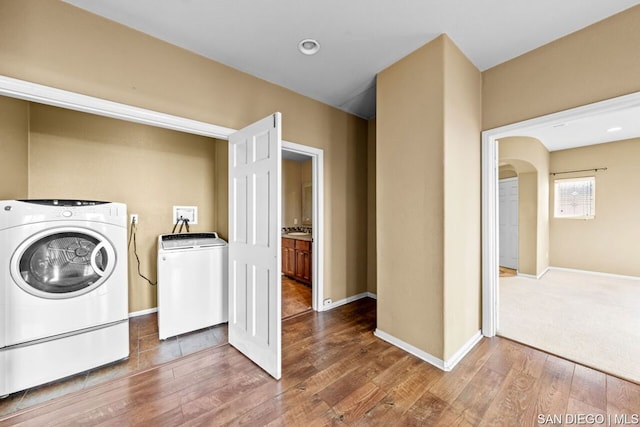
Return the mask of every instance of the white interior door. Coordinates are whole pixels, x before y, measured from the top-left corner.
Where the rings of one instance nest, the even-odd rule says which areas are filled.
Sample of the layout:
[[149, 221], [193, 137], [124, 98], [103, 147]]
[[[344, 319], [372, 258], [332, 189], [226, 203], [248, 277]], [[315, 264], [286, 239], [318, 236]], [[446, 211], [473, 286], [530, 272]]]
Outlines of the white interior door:
[[518, 263], [518, 179], [514, 178], [499, 181], [499, 260], [500, 266], [517, 269]]
[[281, 261], [280, 216], [281, 202], [280, 198], [281, 174], [281, 113], [276, 113], [229, 136], [229, 312], [228, 335], [229, 343], [247, 356], [276, 379], [281, 378]]

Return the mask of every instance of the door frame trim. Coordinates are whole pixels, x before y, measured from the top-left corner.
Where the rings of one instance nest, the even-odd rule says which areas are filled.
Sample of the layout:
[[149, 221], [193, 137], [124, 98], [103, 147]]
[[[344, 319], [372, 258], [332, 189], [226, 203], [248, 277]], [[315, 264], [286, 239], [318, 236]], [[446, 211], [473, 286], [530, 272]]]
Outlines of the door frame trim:
[[324, 279], [323, 275], [324, 267], [324, 219], [322, 213], [324, 210], [324, 150], [282, 140], [282, 150], [305, 155], [311, 157], [312, 161], [312, 199], [313, 203], [312, 213], [313, 217], [312, 228], [312, 309], [315, 311], [322, 311], [326, 308], [323, 303], [324, 289]]
[[237, 130], [229, 128], [195, 120], [142, 108], [42, 85], [0, 75], [0, 94], [11, 97], [98, 115], [168, 129], [204, 136], [227, 140], [230, 135]]
[[[229, 136], [237, 130], [235, 129], [142, 108], [35, 83], [0, 75], [0, 95], [102, 116], [193, 134], [224, 140], [228, 140]], [[313, 297], [314, 310], [322, 310], [324, 259], [323, 230], [324, 195], [323, 184], [323, 150], [282, 140], [282, 147], [294, 151], [309, 155], [315, 159], [312, 174], [318, 185], [313, 191], [314, 203], [314, 214], [318, 224], [313, 226], [313, 237], [314, 241], [313, 254], [314, 299]]]
[[498, 213], [498, 171], [499, 161], [497, 140], [504, 137], [522, 135], [528, 129], [557, 125], [574, 120], [584, 119], [594, 115], [617, 111], [629, 108], [640, 107], [640, 91], [609, 99], [503, 126], [488, 130], [482, 132], [481, 145], [482, 167], [481, 172], [482, 228], [482, 332], [484, 336], [491, 337], [496, 335], [498, 327], [498, 285], [499, 279], [498, 262], [499, 258]]

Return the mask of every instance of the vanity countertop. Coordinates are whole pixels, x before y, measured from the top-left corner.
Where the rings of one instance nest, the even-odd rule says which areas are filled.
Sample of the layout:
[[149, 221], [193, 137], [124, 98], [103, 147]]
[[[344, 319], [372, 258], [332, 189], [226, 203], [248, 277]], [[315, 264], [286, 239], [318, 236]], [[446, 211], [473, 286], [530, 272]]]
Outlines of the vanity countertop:
[[312, 236], [311, 234], [301, 235], [295, 235], [284, 233], [282, 235], [283, 238], [287, 238], [291, 239], [308, 241], [312, 241]]

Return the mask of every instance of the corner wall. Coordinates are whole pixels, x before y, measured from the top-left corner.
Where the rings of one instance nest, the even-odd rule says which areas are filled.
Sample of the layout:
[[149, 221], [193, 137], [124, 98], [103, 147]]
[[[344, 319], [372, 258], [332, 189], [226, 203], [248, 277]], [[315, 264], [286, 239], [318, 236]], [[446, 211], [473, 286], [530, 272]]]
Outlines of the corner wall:
[[367, 221], [367, 291], [373, 294], [377, 294], [377, 247], [376, 224], [377, 220], [376, 205], [376, 143], [377, 139], [376, 132], [376, 120], [375, 118], [368, 121], [367, 167], [367, 213], [368, 211]]
[[481, 225], [480, 221], [481, 203], [481, 161], [480, 157], [481, 109], [481, 74], [448, 37], [444, 37], [445, 50], [444, 126], [444, 274], [445, 291], [444, 296], [445, 341], [444, 360], [448, 360], [470, 340], [479, 331], [481, 320], [481, 256]]
[[444, 354], [444, 308], [443, 304], [444, 284], [444, 173], [444, 37], [439, 37], [378, 74], [377, 81], [376, 203], [377, 225], [378, 329], [441, 359]]
[[403, 342], [425, 353], [425, 360], [439, 359], [444, 365], [479, 332], [480, 324], [480, 163], [481, 82], [480, 73], [446, 35], [442, 35], [378, 74], [376, 164], [378, 331]]

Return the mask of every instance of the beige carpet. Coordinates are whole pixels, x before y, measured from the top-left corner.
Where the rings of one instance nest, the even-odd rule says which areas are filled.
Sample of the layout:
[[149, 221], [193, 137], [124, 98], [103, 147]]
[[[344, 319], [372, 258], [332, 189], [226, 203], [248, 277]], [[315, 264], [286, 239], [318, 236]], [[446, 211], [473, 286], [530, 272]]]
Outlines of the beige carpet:
[[568, 271], [550, 270], [539, 280], [521, 277], [500, 278], [499, 309], [499, 323], [498, 334], [514, 340], [616, 376], [640, 383], [640, 280], [595, 275]]

